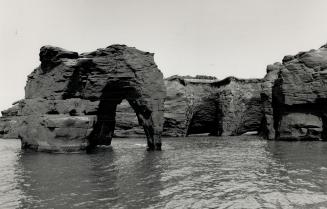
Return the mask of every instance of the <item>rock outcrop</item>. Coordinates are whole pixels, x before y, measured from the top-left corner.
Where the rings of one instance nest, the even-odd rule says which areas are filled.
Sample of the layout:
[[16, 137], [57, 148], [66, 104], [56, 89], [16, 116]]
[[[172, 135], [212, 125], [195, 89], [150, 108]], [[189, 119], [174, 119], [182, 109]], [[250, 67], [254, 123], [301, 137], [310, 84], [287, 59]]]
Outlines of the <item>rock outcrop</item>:
[[[191, 77], [172, 76], [164, 80], [167, 90], [167, 96], [165, 101], [164, 124], [163, 136], [186, 136], [194, 134], [207, 134], [219, 136], [239, 135], [248, 132], [260, 132], [261, 128], [261, 123], [263, 115], [262, 111], [260, 94], [262, 79], [239, 79], [230, 77], [220, 81], [201, 76]], [[135, 121], [135, 116], [131, 113], [132, 111], [127, 104], [120, 107], [124, 110], [117, 112], [117, 121], [116, 126], [119, 131], [117, 135], [121, 137], [140, 136], [143, 134]]]
[[309, 113], [293, 112], [291, 113], [284, 113], [281, 118], [277, 127], [277, 135], [277, 139], [288, 140], [321, 140], [322, 138], [323, 126], [322, 118], [316, 115]]
[[165, 118], [163, 135], [170, 136], [186, 136], [191, 134], [210, 133], [216, 128], [216, 110], [217, 106], [215, 102], [210, 99], [215, 90], [211, 85], [217, 79], [203, 79], [203, 76], [199, 76], [194, 78], [185, 78], [177, 76], [173, 76], [166, 79], [165, 82], [167, 89], [167, 96], [165, 104], [165, 112], [164, 116]]
[[283, 66], [279, 69], [278, 78], [274, 81], [272, 103], [274, 114], [274, 118], [275, 138], [282, 140], [319, 140], [326, 139], [326, 128], [327, 100], [327, 47], [324, 46], [319, 49], [306, 52], [301, 52], [294, 56], [285, 56], [283, 60]]
[[263, 115], [262, 111], [261, 98], [260, 94], [262, 81], [261, 79], [238, 79], [234, 77], [229, 77], [221, 81], [212, 84], [218, 89], [217, 94], [218, 110], [217, 109], [218, 117], [217, 115], [219, 127], [218, 130], [218, 135], [228, 136], [233, 135], [239, 135], [243, 134], [247, 132], [261, 132], [261, 122]]
[[306, 52], [302, 52], [294, 56], [285, 56], [282, 63], [277, 63], [267, 66], [267, 75], [262, 79], [239, 79], [232, 77], [219, 81], [201, 77], [196, 78], [175, 76], [166, 79], [167, 97], [165, 104], [165, 119], [163, 136], [185, 136], [192, 134], [208, 133], [212, 135], [237, 135], [255, 131], [269, 139], [286, 140], [320, 140], [326, 138], [326, 90], [326, 61], [327, 57], [326, 46], [319, 49]]
[[22, 138], [23, 146], [39, 150], [72, 151], [81, 150], [98, 145], [110, 145], [112, 137], [147, 137], [149, 149], [160, 149], [161, 145], [160, 136], [175, 137], [196, 134], [207, 134], [221, 136], [239, 135], [249, 132], [254, 132], [264, 135], [267, 139], [288, 140], [327, 140], [327, 44], [319, 49], [300, 53], [294, 56], [285, 56], [282, 63], [277, 63], [267, 66], [267, 75], [262, 79], [240, 79], [233, 77], [220, 80], [210, 76], [173, 76], [163, 80], [162, 75], [153, 61], [153, 54], [121, 45], [114, 45], [88, 53], [80, 54], [49, 46], [42, 47], [40, 54], [41, 65], [29, 76], [25, 91], [26, 99], [16, 102], [12, 108], [2, 112], [3, 116], [0, 120], [0, 136], [10, 138]]
[[263, 80], [262, 84], [261, 99], [262, 109], [263, 113], [262, 124], [261, 134], [266, 138], [271, 140], [275, 139], [275, 134], [276, 136], [275, 129], [274, 118], [273, 99], [273, 95], [272, 90], [275, 82], [278, 77], [280, 71], [283, 67], [282, 63], [277, 63], [270, 65], [267, 66], [267, 73]]
[[285, 56], [282, 63], [277, 63], [267, 66], [267, 75], [262, 79], [239, 79], [231, 77], [218, 81], [205, 76], [191, 77], [172, 76], [164, 81], [167, 88], [167, 96], [165, 104], [165, 111], [164, 136], [183, 136], [206, 133], [213, 135], [238, 135], [248, 132], [257, 132], [269, 139], [284, 140], [325, 140], [327, 136], [326, 122], [327, 110], [327, 45], [319, 49], [306, 52], [301, 52], [294, 56]]
[[79, 151], [99, 145], [110, 145], [115, 126], [116, 107], [124, 99], [128, 101], [136, 114], [138, 122], [142, 125], [147, 138], [148, 150], [161, 149], [161, 136], [163, 128], [163, 122], [164, 101], [166, 93], [162, 74], [154, 62], [153, 54], [122, 45], [114, 45], [89, 53], [79, 54], [56, 47], [48, 46], [41, 47], [40, 56], [41, 65], [30, 74], [25, 89], [25, 99], [18, 102], [7, 111], [3, 111], [2, 126], [8, 126], [1, 129], [0, 134], [5, 135], [17, 135], [21, 138], [23, 147], [46, 151]]

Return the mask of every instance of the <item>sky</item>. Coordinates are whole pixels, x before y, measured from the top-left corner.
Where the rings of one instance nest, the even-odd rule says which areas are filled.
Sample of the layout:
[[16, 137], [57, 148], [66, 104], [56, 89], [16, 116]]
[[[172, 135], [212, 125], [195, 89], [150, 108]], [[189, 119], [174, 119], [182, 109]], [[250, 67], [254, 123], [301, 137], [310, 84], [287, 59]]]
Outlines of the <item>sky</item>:
[[177, 74], [182, 75], [210, 75], [222, 79], [228, 76], [235, 76], [241, 78], [262, 78], [265, 74], [267, 65], [282, 60], [283, 56], [320, 47], [327, 42], [327, 0], [169, 0], [0, 0], [0, 111], [9, 108], [14, 101], [24, 98], [24, 88], [28, 75], [40, 64], [38, 55], [40, 47], [44, 45], [53, 45], [79, 52], [87, 52], [114, 44], [124, 44], [135, 47], [141, 50], [155, 53], [155, 60], [165, 77]]

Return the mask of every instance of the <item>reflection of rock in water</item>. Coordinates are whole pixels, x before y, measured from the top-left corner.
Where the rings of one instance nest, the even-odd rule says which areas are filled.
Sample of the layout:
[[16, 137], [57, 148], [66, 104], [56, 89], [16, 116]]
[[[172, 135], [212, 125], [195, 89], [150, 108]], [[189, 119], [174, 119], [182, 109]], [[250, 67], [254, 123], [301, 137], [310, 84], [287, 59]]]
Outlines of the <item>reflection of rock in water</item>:
[[272, 160], [265, 172], [270, 174], [271, 181], [271, 185], [279, 185], [280, 188], [284, 188], [285, 192], [275, 189], [271, 189], [268, 193], [261, 195], [262, 199], [274, 203], [274, 202], [282, 207], [294, 207], [305, 206], [305, 208], [314, 208], [327, 205], [327, 197], [326, 190], [319, 188], [323, 183], [321, 182], [326, 182], [327, 164], [326, 159], [325, 161], [327, 150], [327, 144], [320, 142], [294, 142], [272, 141], [267, 142], [266, 150], [269, 157]]
[[[156, 154], [152, 152], [143, 152], [139, 150], [144, 148], [139, 146], [137, 152], [127, 155], [124, 149], [119, 147], [117, 151], [100, 148], [90, 155], [56, 155], [30, 153], [26, 152], [21, 155], [16, 169], [20, 171], [17, 188], [22, 192], [19, 208], [65, 208], [69, 207], [84, 208], [109, 208], [114, 206], [126, 208], [142, 208], [157, 204], [158, 200], [159, 192], [162, 186], [160, 182], [161, 177], [164, 167], [158, 166], [158, 162], [161, 162], [161, 154]], [[131, 149], [136, 149], [128, 145], [126, 145]]]
[[167, 168], [160, 163], [163, 159], [162, 158], [163, 153], [144, 152], [136, 157], [130, 156], [122, 161], [128, 161], [131, 167], [125, 167], [119, 170], [120, 177], [117, 182], [119, 189], [120, 193], [125, 195], [120, 196], [120, 201], [125, 203], [124, 208], [147, 208], [158, 204], [162, 201], [159, 197], [160, 192], [163, 188], [161, 180], [161, 174]]
[[97, 206], [101, 200], [112, 201], [119, 197], [118, 192], [119, 192], [118, 177], [119, 171], [116, 166], [115, 162], [116, 158], [115, 152], [109, 151], [97, 152], [99, 153], [88, 155], [61, 155], [38, 154], [32, 153], [24, 153], [20, 156], [18, 167], [20, 171], [20, 177], [18, 187], [25, 196], [20, 200], [21, 204], [20, 208], [65, 208], [69, 207], [84, 208], [89, 208], [97, 202]]
[[[146, 152], [143, 147], [138, 145], [145, 145], [144, 139], [120, 139], [114, 140], [112, 149], [99, 148], [89, 155], [76, 154], [72, 155], [52, 155], [44, 153], [23, 152], [10, 161], [6, 151], [0, 152], [0, 161], [6, 164], [0, 164], [0, 201], [17, 206], [12, 208], [165, 208], [218, 208], [223, 206], [233, 208], [288, 208], [318, 208], [327, 205], [327, 193], [326, 189], [327, 175], [327, 145], [323, 142], [305, 142], [265, 141], [256, 136], [220, 137], [201, 137], [185, 137], [164, 139], [164, 152]], [[1, 188], [7, 188], [7, 192], [3, 194]], [[9, 163], [13, 166], [4, 167]], [[13, 176], [6, 176], [6, 173]]]
[[0, 208], [19, 208], [20, 202], [20, 197], [24, 197], [24, 193], [20, 190], [19, 186], [21, 174], [21, 170], [17, 168], [17, 161], [19, 157], [20, 153], [20, 141], [11, 139], [7, 140], [0, 139]]

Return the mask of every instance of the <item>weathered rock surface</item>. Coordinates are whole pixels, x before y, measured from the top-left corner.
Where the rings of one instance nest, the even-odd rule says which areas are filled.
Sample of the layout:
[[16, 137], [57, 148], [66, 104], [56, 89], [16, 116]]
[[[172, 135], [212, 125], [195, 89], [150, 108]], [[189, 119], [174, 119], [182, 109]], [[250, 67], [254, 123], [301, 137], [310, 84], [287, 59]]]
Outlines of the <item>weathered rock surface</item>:
[[131, 106], [130, 106], [126, 100], [123, 100], [123, 102], [117, 106], [116, 117], [116, 126], [114, 134], [115, 137], [145, 137], [145, 134], [142, 126], [140, 125], [136, 115], [134, 111]]
[[262, 79], [239, 79], [232, 77], [219, 81], [204, 77], [176, 76], [166, 79], [167, 95], [165, 106], [165, 119], [163, 136], [186, 136], [190, 134], [207, 133], [214, 135], [237, 135], [254, 131], [264, 135], [269, 139], [286, 140], [319, 140], [327, 138], [326, 130], [327, 86], [327, 50], [326, 45], [319, 49], [300, 53], [294, 56], [285, 56], [282, 63], [276, 63], [267, 67], [267, 75]]
[[[219, 81], [216, 79], [203, 79], [203, 77], [189, 77], [173, 76], [164, 80], [167, 90], [167, 96], [165, 102], [165, 106], [164, 119], [165, 117], [163, 136], [185, 136], [193, 134], [202, 134], [206, 133], [212, 135], [239, 135], [248, 132], [255, 131], [259, 132], [261, 127], [261, 123], [263, 115], [262, 113], [260, 93], [262, 80], [258, 79], [237, 79], [232, 77]], [[136, 136], [141, 133], [135, 121], [135, 116], [131, 115], [131, 108], [125, 109], [129, 107], [124, 105], [124, 110], [117, 114], [117, 121], [122, 121], [116, 123], [117, 129], [121, 126], [122, 131], [118, 133], [123, 137]], [[128, 125], [124, 124], [124, 120], [118, 118], [128, 118]]]
[[2, 117], [4, 118], [0, 118], [0, 138], [9, 139], [18, 139], [19, 137], [19, 133], [18, 133], [20, 125], [20, 122], [23, 117]]
[[[217, 80], [211, 77], [205, 78], [203, 77], [189, 77], [173, 76], [164, 80], [167, 91], [167, 96], [164, 105], [164, 129], [162, 135], [167, 137], [176, 136], [185, 136], [196, 133], [210, 133], [211, 129], [216, 129], [215, 119], [216, 115], [216, 105], [211, 105], [207, 101], [212, 92], [212, 88], [209, 84]], [[115, 136], [122, 137], [142, 137], [144, 133], [138, 124], [137, 119], [130, 106], [127, 102], [123, 102], [117, 107], [116, 120], [116, 125]]]
[[153, 54], [120, 45], [114, 45], [103, 49], [99, 49], [93, 52], [81, 54], [49, 46], [42, 47], [40, 54], [41, 65], [29, 76], [25, 91], [26, 98], [15, 103], [12, 108], [3, 111], [0, 120], [0, 137], [9, 138], [22, 137], [23, 146], [46, 151], [72, 151], [94, 146], [111, 144], [111, 137], [147, 137], [149, 149], [160, 149], [161, 145], [160, 136], [186, 136], [194, 134], [207, 134], [221, 136], [239, 135], [249, 132], [259, 132], [269, 139], [286, 140], [323, 140], [327, 138], [327, 49], [326, 45], [317, 50], [302, 52], [294, 56], [285, 56], [282, 63], [276, 63], [267, 67], [267, 75], [262, 79], [239, 79], [232, 77], [220, 80], [210, 76], [173, 76], [163, 80], [162, 75], [153, 61]]
[[283, 63], [278, 73], [278, 78], [274, 81], [272, 103], [274, 119], [275, 137], [277, 139], [285, 139], [312, 140], [314, 139], [319, 140], [326, 139], [325, 129], [326, 125], [327, 101], [327, 49], [325, 46], [319, 49], [306, 52], [301, 52], [294, 56], [284, 56]]
[[167, 96], [165, 104], [165, 119], [163, 136], [186, 136], [191, 134], [204, 133], [208, 133], [212, 132], [212, 129], [216, 129], [215, 119], [216, 105], [210, 101], [210, 97], [215, 90], [210, 85], [217, 79], [203, 79], [203, 77], [189, 78], [185, 78], [177, 76], [173, 76], [166, 79], [165, 82], [167, 89]]
[[229, 77], [213, 84], [218, 90], [216, 94], [217, 95], [218, 109], [217, 114], [218, 122], [219, 126], [218, 131], [218, 135], [228, 136], [233, 135], [239, 135], [243, 134], [247, 132], [260, 132], [261, 125], [261, 121], [263, 116], [262, 111], [261, 100], [261, 96], [260, 98], [262, 79], [238, 79], [233, 77]]
[[290, 114], [283, 115], [279, 124], [278, 129], [278, 134], [279, 139], [284, 140], [320, 140], [322, 135], [323, 127], [323, 125], [321, 117], [306, 113], [288, 113]]
[[163, 122], [164, 101], [166, 93], [162, 74], [154, 62], [153, 54], [122, 45], [113, 45], [103, 49], [99, 49], [90, 53], [79, 54], [56, 47], [48, 46], [41, 47], [40, 56], [41, 65], [30, 74], [25, 89], [25, 99], [18, 102], [11, 108], [2, 112], [3, 117], [0, 126], [0, 134], [8, 138], [10, 134], [17, 135], [21, 138], [23, 147], [51, 151], [76, 151], [99, 145], [106, 145], [110, 144], [114, 132], [116, 108], [124, 98], [129, 102], [137, 116], [138, 122], [142, 125], [146, 135], [149, 149], [161, 149], [161, 135], [163, 128]]
[[56, 115], [44, 115], [38, 116], [30, 115], [23, 119], [21, 123], [21, 127], [19, 131], [19, 136], [22, 140], [22, 148], [27, 148], [36, 150], [40, 151], [55, 152], [74, 152], [86, 149], [89, 144], [87, 140], [93, 130], [93, 127], [96, 121], [96, 116], [78, 116]]
[[39, 114], [58, 114], [79, 115], [92, 115], [96, 114], [99, 106], [99, 101], [95, 101], [85, 100], [78, 98], [74, 98], [63, 100], [52, 100], [41, 98], [36, 98], [34, 99], [26, 99], [16, 102], [14, 106], [2, 112], [2, 116], [6, 117], [15, 116], [23, 116]]
[[262, 86], [261, 97], [262, 108], [263, 112], [262, 127], [261, 133], [268, 139], [273, 140], [271, 139], [275, 139], [275, 129], [274, 118], [272, 89], [281, 69], [285, 67], [280, 63], [275, 63], [275, 64], [267, 66], [267, 73], [263, 80]]

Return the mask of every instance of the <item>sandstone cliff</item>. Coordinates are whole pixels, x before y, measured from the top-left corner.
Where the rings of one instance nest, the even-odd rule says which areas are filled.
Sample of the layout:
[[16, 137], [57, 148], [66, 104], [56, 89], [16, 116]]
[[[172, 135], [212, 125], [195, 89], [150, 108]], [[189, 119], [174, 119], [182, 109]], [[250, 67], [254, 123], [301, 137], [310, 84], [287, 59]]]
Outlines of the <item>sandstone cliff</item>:
[[149, 149], [161, 149], [161, 135], [163, 127], [163, 122], [164, 101], [166, 93], [162, 74], [154, 62], [153, 54], [122, 45], [113, 45], [106, 48], [97, 50], [89, 53], [79, 54], [56, 47], [48, 46], [41, 47], [40, 56], [41, 65], [30, 74], [25, 89], [25, 99], [18, 102], [11, 109], [2, 112], [3, 116], [1, 133], [9, 137], [17, 134], [21, 138], [23, 147], [37, 150], [54, 151], [77, 151], [98, 145], [109, 145], [114, 132], [116, 108], [123, 99], [127, 100], [135, 112], [139, 123], [143, 126], [147, 139]]
[[[90, 53], [79, 54], [50, 46], [41, 48], [40, 56], [41, 64], [28, 78], [26, 89], [26, 98], [15, 103], [13, 107], [3, 112], [0, 121], [0, 136], [7, 138], [22, 138], [23, 146], [35, 149], [59, 149], [74, 150], [101, 144], [110, 144], [112, 137], [147, 137], [149, 149], [161, 149], [160, 136], [187, 136], [193, 134], [207, 134], [219, 136], [239, 135], [249, 132], [257, 132], [269, 139], [286, 140], [326, 140], [327, 65], [327, 49], [326, 45], [317, 50], [302, 52], [294, 56], [285, 56], [282, 62], [267, 66], [267, 75], [262, 79], [240, 79], [233, 77], [220, 80], [210, 76], [173, 76], [163, 80], [162, 75], [153, 61], [153, 54], [120, 45], [115, 45]], [[39, 140], [47, 137], [52, 140]]]
[[234, 77], [229, 77], [212, 85], [218, 89], [216, 93], [218, 105], [218, 117], [217, 115], [219, 126], [219, 135], [227, 136], [234, 135], [239, 135], [243, 134], [247, 132], [260, 132], [262, 116], [261, 98], [260, 96], [262, 79], [238, 79]]
[[[165, 79], [165, 83], [167, 90], [167, 96], [165, 101], [164, 122], [164, 127], [163, 136], [187, 136], [193, 134], [208, 134], [218, 136], [222, 135], [226, 136], [233, 135], [239, 135], [248, 132], [260, 132], [263, 114], [261, 104], [261, 79], [239, 79], [232, 77], [219, 81], [216, 79], [211, 79], [200, 77], [191, 77], [173, 76]], [[117, 121], [116, 126], [118, 131], [114, 132], [120, 137], [139, 136], [143, 136], [143, 132], [137, 124], [131, 109], [126, 102], [117, 107]]]
[[273, 103], [276, 138], [278, 139], [295, 140], [317, 140], [326, 139], [326, 135], [327, 91], [327, 47], [324, 46], [319, 49], [306, 52], [301, 52], [294, 56], [284, 56], [283, 63], [273, 87]]
[[277, 63], [267, 66], [267, 75], [262, 79], [239, 79], [231, 77], [219, 81], [205, 78], [204, 79], [176, 76], [166, 79], [167, 97], [165, 104], [165, 119], [163, 136], [183, 136], [191, 134], [206, 133], [213, 135], [239, 135], [248, 132], [255, 131], [269, 139], [286, 140], [322, 140], [326, 139], [326, 96], [326, 63], [327, 57], [325, 45], [319, 49], [300, 53], [294, 56], [285, 56], [282, 63]]

